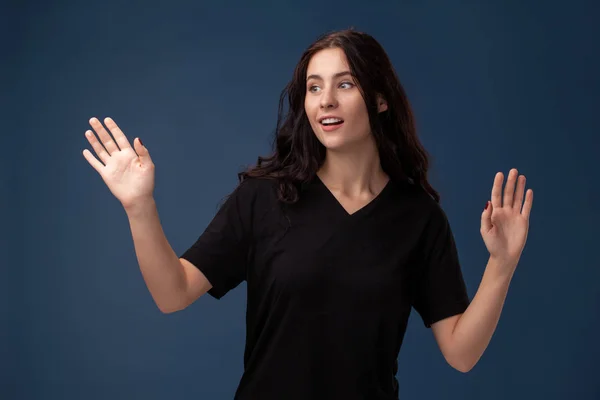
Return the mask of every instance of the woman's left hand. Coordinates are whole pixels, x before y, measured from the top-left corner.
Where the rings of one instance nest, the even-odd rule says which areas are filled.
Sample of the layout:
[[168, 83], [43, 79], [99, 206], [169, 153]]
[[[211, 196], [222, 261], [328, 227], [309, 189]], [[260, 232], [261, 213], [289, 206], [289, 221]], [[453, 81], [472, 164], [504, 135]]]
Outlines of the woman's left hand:
[[514, 272], [526, 242], [529, 228], [529, 218], [533, 200], [533, 192], [530, 188], [525, 194], [525, 187], [526, 179], [524, 175], [518, 175], [517, 169], [512, 169], [509, 173], [502, 199], [502, 188], [504, 176], [501, 172], [497, 173], [494, 180], [491, 196], [491, 201], [487, 203], [481, 218], [481, 235], [492, 259], [509, 273]]

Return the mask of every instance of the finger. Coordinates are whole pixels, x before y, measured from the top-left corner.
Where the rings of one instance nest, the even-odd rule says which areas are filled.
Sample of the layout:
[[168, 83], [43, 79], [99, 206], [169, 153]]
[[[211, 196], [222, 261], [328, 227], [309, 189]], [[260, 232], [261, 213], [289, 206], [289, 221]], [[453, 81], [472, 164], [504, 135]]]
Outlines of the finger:
[[85, 135], [95, 152], [99, 159], [100, 159], [105, 165], [110, 158], [110, 156], [91, 130], [86, 130]]
[[502, 197], [501, 199], [502, 186], [504, 177], [502, 172], [498, 172], [495, 177], [492, 190], [491, 196], [491, 200], [493, 207], [501, 208], [502, 204]]
[[104, 121], [114, 138], [117, 144], [121, 150], [128, 148], [132, 148], [126, 136], [114, 121], [111, 117], [106, 117]]
[[527, 178], [523, 175], [522, 175], [518, 177], [517, 186], [514, 199], [513, 206], [515, 209], [520, 211], [522, 207], [523, 203], [523, 199], [525, 191], [526, 179]]
[[529, 189], [526, 194], [522, 212], [522, 214], [525, 218], [529, 219], [533, 201], [533, 190]]
[[504, 192], [503, 207], [513, 207], [513, 203], [515, 191], [516, 181], [517, 181], [518, 173], [517, 169], [512, 168], [509, 172]]
[[481, 220], [481, 229], [482, 233], [485, 232], [489, 231], [493, 227], [491, 219], [492, 214], [493, 206], [490, 201], [488, 201], [482, 213]]
[[101, 169], [102, 169], [104, 165], [97, 159], [95, 158], [91, 152], [87, 149], [86, 149], [84, 150], [83, 151], [83, 155], [90, 165], [99, 173], [101, 173]]
[[116, 151], [120, 150], [117, 145], [101, 123], [96, 117], [90, 119], [89, 123], [97, 134], [109, 155]]
[[134, 138], [134, 148], [142, 164], [151, 163], [152, 161], [148, 150], [147, 149], [143, 144], [140, 138], [136, 138], [135, 140]]

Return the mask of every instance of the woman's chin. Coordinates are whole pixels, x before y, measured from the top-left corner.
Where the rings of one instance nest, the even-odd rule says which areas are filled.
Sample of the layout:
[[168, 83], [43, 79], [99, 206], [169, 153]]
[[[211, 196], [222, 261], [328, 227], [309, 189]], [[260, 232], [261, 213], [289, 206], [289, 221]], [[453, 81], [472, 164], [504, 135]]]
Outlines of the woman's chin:
[[341, 137], [332, 137], [328, 135], [326, 135], [330, 137], [325, 137], [320, 140], [324, 147], [328, 150], [335, 150], [342, 149], [347, 146], [348, 142], [345, 138]]
[[365, 142], [369, 137], [350, 137], [342, 135], [334, 135], [330, 133], [319, 138], [324, 147], [329, 151], [341, 152], [344, 151], [351, 150], [352, 148], [356, 148]]

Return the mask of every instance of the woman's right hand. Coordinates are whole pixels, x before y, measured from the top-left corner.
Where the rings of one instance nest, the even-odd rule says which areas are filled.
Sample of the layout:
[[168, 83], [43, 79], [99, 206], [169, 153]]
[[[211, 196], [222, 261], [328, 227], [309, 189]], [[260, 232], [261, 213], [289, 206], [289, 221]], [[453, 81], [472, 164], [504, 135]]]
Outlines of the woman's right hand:
[[91, 118], [89, 123], [98, 136], [98, 139], [90, 129], [84, 133], [97, 156], [98, 160], [88, 149], [83, 150], [83, 155], [89, 163], [100, 175], [112, 193], [121, 203], [127, 209], [131, 208], [146, 201], [153, 199], [154, 179], [154, 165], [147, 150], [139, 139], [135, 140], [133, 148], [124, 134], [111, 118], [105, 118], [105, 123], [113, 138], [107, 131], [97, 118]]

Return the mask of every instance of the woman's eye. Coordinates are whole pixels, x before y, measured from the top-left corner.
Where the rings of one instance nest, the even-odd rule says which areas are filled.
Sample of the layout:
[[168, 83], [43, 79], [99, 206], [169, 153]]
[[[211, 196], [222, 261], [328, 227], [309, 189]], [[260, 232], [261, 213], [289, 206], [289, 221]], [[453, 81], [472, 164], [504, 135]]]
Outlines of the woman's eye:
[[[345, 89], [348, 89], [354, 87], [354, 85], [350, 82], [343, 82], [341, 83], [340, 83], [339, 87], [341, 87]], [[321, 88], [317, 87], [319, 86], [313, 85], [308, 88], [309, 93], [310, 92], [315, 92]]]

